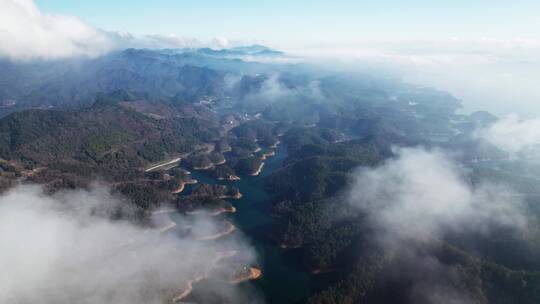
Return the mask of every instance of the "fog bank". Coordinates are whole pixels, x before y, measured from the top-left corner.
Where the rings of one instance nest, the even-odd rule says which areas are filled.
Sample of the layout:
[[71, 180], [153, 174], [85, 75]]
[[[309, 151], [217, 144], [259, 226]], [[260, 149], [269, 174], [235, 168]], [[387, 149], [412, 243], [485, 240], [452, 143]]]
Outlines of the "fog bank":
[[[196, 241], [193, 236], [168, 233], [159, 233], [157, 229], [144, 228], [122, 220], [112, 220], [111, 216], [123, 215], [128, 217], [131, 211], [121, 202], [110, 195], [107, 188], [97, 186], [88, 191], [69, 191], [47, 197], [39, 186], [20, 186], [4, 194], [0, 199], [0, 264], [2, 270], [0, 296], [0, 303], [82, 303], [93, 304], [112, 303], [119, 304], [153, 303], [160, 304], [185, 288], [187, 281], [208, 274], [223, 254], [233, 249], [242, 253], [242, 257], [246, 263], [252, 263], [254, 256], [249, 246], [239, 237], [232, 237], [221, 243]], [[207, 216], [189, 220], [194, 227], [212, 232], [218, 224]], [[237, 289], [235, 297], [243, 296]]]
[[477, 234], [489, 237], [499, 229], [507, 231], [525, 231], [527, 225], [526, 212], [521, 199], [513, 195], [512, 190], [502, 185], [488, 184], [472, 185], [469, 181], [467, 171], [441, 151], [418, 148], [405, 148], [396, 150], [396, 157], [375, 168], [362, 168], [355, 171], [354, 182], [348, 194], [348, 202], [365, 215], [366, 224], [372, 232], [370, 239], [371, 245], [384, 254], [394, 257], [396, 265], [386, 274], [388, 279], [405, 280], [412, 283], [411, 301], [415, 303], [466, 303], [477, 302], [467, 294], [466, 281], [468, 277], [461, 268], [449, 266], [438, 259], [436, 253], [447, 236]]
[[374, 41], [330, 45], [326, 44], [289, 48], [289, 52], [298, 56], [350, 71], [362, 71], [370, 73], [386, 73], [398, 76], [406, 82], [420, 86], [432, 87], [449, 92], [463, 101], [464, 111], [469, 112], [480, 110], [487, 110], [499, 115], [515, 113], [527, 118], [540, 116], [540, 40], [518, 38], [505, 40], [488, 38], [468, 39], [455, 38], [446, 40]]

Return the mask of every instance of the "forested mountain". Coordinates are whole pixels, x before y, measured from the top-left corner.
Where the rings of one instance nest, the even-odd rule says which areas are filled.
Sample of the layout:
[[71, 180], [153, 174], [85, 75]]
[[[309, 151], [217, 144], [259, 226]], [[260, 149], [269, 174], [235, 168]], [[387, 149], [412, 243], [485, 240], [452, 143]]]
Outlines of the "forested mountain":
[[208, 121], [193, 117], [177, 117], [170, 119], [156, 119], [117, 104], [97, 104], [89, 108], [77, 111], [61, 110], [31, 110], [13, 114], [0, 121], [1, 158], [10, 159], [24, 158], [28, 162], [44, 165], [61, 161], [77, 161], [88, 163], [116, 162], [126, 156], [134, 165], [158, 161], [164, 158], [167, 153], [183, 153], [191, 151], [196, 145], [217, 137], [217, 125], [212, 126]]
[[[197, 182], [188, 170], [204, 172], [204, 177], [229, 183], [261, 174], [266, 158], [274, 156], [280, 143], [287, 154], [281, 168], [264, 177], [264, 188], [272, 193], [270, 238], [300, 257], [294, 267], [313, 276], [338, 273], [304, 299], [308, 303], [450, 303], [427, 297], [424, 289], [463, 295], [464, 303], [538, 303], [540, 299], [540, 233], [537, 188], [540, 171], [511, 157], [510, 153], [477, 136], [475, 130], [489, 126], [498, 120], [487, 112], [459, 115], [460, 101], [445, 92], [405, 84], [395, 79], [373, 75], [349, 74], [302, 63], [275, 64], [245, 60], [247, 56], [277, 58], [285, 54], [259, 45], [221, 50], [203, 49], [161, 50], [127, 49], [92, 59], [30, 62], [0, 61], [0, 190], [6, 190], [18, 182], [46, 184], [52, 193], [61, 189], [86, 187], [96, 179], [109, 183], [116, 194], [124, 196], [143, 210], [141, 217], [148, 219], [148, 211], [165, 205], [190, 214], [205, 208], [215, 213], [235, 211], [227, 198], [241, 195], [238, 189], [206, 185], [192, 187], [183, 194], [185, 186]], [[357, 182], [358, 173], [387, 167], [398, 162], [400, 148], [417, 147], [450, 154], [459, 168], [465, 168], [464, 184], [473, 187], [489, 182], [512, 186], [527, 207], [530, 227], [518, 233], [497, 226], [494, 234], [464, 233], [458, 230], [426, 240], [407, 239], [407, 250], [395, 251], [376, 245], [379, 227], [373, 226], [367, 211], [351, 206], [348, 192], [353, 187], [363, 194], [375, 190]], [[391, 197], [395, 192], [382, 192], [381, 197]], [[417, 165], [415, 171], [422, 172], [427, 169]], [[373, 208], [384, 209], [384, 201]], [[400, 188], [397, 193], [409, 190]]]

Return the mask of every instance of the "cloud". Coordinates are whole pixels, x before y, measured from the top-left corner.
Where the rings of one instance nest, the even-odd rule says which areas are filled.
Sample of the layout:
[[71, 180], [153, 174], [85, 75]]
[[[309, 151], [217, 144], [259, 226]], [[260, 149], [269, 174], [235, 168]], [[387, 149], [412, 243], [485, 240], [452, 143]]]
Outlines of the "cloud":
[[95, 57], [117, 49], [131, 48], [147, 48], [152, 49], [175, 48], [194, 48], [207, 47], [219, 49], [240, 45], [246, 42], [235, 41], [222, 37], [217, 37], [207, 41], [202, 41], [192, 37], [185, 37], [172, 34], [167, 35], [159, 34], [137, 36], [127, 33], [97, 29], [87, 24], [76, 16], [48, 14], [42, 12], [33, 0], [0, 0], [0, 57], [5, 57], [14, 60], [22, 60], [45, 59], [50, 60], [74, 57]]
[[440, 262], [433, 254], [430, 250], [424, 250], [410, 246], [405, 246], [399, 253], [399, 262], [394, 264], [387, 276], [391, 279], [395, 279], [402, 282], [414, 283], [411, 287], [409, 298], [409, 303], [430, 303], [453, 304], [483, 303], [486, 301], [478, 301], [477, 297], [472, 293], [464, 288], [460, 287], [469, 283], [466, 278], [466, 274], [464, 269], [451, 267]]
[[[70, 191], [47, 197], [38, 186], [21, 186], [0, 197], [0, 266], [2, 270], [0, 296], [0, 303], [83, 303], [92, 304], [113, 303], [117, 304], [160, 303], [183, 289], [190, 279], [208, 274], [224, 254], [232, 249], [241, 250], [243, 262], [253, 262], [252, 250], [241, 239], [233, 237], [218, 243], [197, 241], [188, 235], [161, 233], [154, 229], [145, 228], [123, 220], [110, 220], [111, 215], [121, 214], [128, 217], [134, 214], [122, 202], [111, 196], [106, 188], [96, 187], [88, 191]], [[179, 223], [188, 221], [201, 232], [205, 229], [213, 232], [218, 223], [207, 216], [194, 219], [180, 219]], [[236, 296], [242, 296], [239, 290], [234, 290]]]
[[271, 101], [286, 97], [288, 96], [295, 95], [293, 90], [288, 88], [280, 82], [279, 74], [273, 74], [268, 77], [262, 84], [260, 89], [258, 93], [261, 97], [267, 100], [271, 100]]
[[323, 45], [307, 47], [303, 49], [291, 49], [287, 52], [345, 70], [378, 73], [388, 73], [399, 76], [406, 82], [423, 86], [429, 86], [449, 92], [463, 100], [466, 111], [488, 110], [500, 115], [516, 112], [523, 116], [540, 116], [540, 91], [537, 79], [540, 77], [540, 40], [519, 38], [506, 40], [485, 38], [473, 39], [461, 39], [456, 38], [448, 40], [398, 41], [367, 41], [356, 43], [337, 45]]
[[476, 136], [484, 138], [500, 148], [510, 152], [517, 153], [521, 152], [529, 148], [540, 147], [540, 118], [530, 119], [520, 119], [519, 115], [512, 114], [514, 115], [509, 115], [486, 128], [478, 131]]
[[130, 33], [109, 31], [111, 32], [107, 32], [110, 38], [114, 40], [118, 48], [140, 48], [157, 49], [168, 48], [173, 49], [177, 48], [198, 47], [202, 47], [203, 42], [193, 37], [184, 37], [173, 34], [165, 35], [156, 34], [139, 36], [135, 36]]
[[320, 87], [320, 82], [316, 80], [308, 81], [310, 82], [291, 85], [287, 85], [279, 73], [274, 73], [265, 78], [261, 83], [259, 88], [245, 96], [245, 99], [249, 101], [258, 103], [262, 102], [269, 103], [284, 101], [292, 101], [309, 99], [313, 101], [319, 101], [324, 97]]
[[370, 239], [373, 246], [388, 256], [394, 257], [394, 261], [384, 278], [394, 282], [408, 282], [412, 283], [409, 295], [412, 303], [468, 303], [477, 302], [474, 298], [482, 295], [468, 293], [472, 291], [466, 287], [470, 277], [465, 267], [456, 267], [441, 261], [438, 257], [438, 248], [447, 237], [458, 235], [480, 235], [489, 237], [499, 229], [520, 232], [526, 230], [527, 222], [522, 203], [509, 189], [502, 185], [485, 184], [473, 186], [468, 182], [467, 171], [442, 152], [438, 150], [428, 150], [421, 148], [403, 148], [396, 151], [396, 157], [375, 168], [362, 168], [355, 171], [354, 182], [347, 197], [351, 205], [361, 211], [365, 219], [369, 231], [373, 231]]
[[181, 36], [174, 34], [167, 34], [133, 35], [130, 33], [110, 31], [106, 33], [111, 40], [114, 41], [116, 48], [137, 48], [160, 49], [171, 49], [194, 48], [205, 48], [220, 49], [242, 45], [245, 42], [230, 40], [223, 37], [216, 37], [208, 41], [200, 40], [194, 37]]
[[0, 56], [18, 60], [41, 59], [55, 59], [76, 56], [98, 56], [114, 48], [114, 41], [105, 33], [86, 24], [78, 18], [73, 16], [43, 14], [32, 0], [0, 0]]
[[359, 169], [355, 174], [355, 182], [350, 194], [350, 203], [367, 214], [373, 226], [378, 228], [381, 237], [390, 236], [406, 239], [411, 238], [422, 241], [443, 238], [446, 231], [455, 231], [487, 229], [487, 222], [517, 228], [524, 226], [525, 219], [519, 208], [519, 202], [508, 202], [503, 194], [511, 194], [510, 190], [497, 185], [486, 184], [474, 187], [467, 182], [465, 171], [441, 151], [435, 150], [430, 151], [420, 148], [407, 148], [397, 150], [397, 158], [388, 160], [381, 166], [374, 169]]

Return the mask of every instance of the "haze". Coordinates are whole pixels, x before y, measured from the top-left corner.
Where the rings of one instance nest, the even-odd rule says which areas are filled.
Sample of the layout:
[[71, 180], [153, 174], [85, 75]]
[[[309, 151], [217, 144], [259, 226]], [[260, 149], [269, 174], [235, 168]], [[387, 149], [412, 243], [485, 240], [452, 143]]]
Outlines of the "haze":
[[[93, 1], [89, 2], [58, 0], [36, 1], [41, 13], [33, 11], [33, 0], [2, 0], [1, 43], [0, 52], [5, 56], [15, 56], [5, 46], [15, 46], [22, 41], [21, 35], [41, 35], [27, 38], [36, 44], [44, 43], [42, 33], [56, 31], [53, 43], [46, 43], [44, 53], [16, 55], [27, 58], [68, 56], [72, 54], [87, 55], [125, 46], [164, 47], [208, 46], [219, 48], [238, 44], [260, 42], [301, 56], [308, 55], [312, 58], [328, 57], [387, 68], [409, 82], [446, 90], [463, 100], [466, 112], [482, 109], [488, 109], [499, 115], [514, 113], [528, 117], [540, 114], [540, 57], [540, 20], [536, 17], [540, 7], [537, 1], [454, 1], [445, 3], [420, 0], [403, 2], [394, 0], [376, 1], [275, 1], [257, 4], [247, 1], [152, 1]], [[31, 34], [26, 32], [5, 15], [15, 16], [13, 11], [17, 5], [23, 7], [32, 18], [27, 20], [19, 14], [17, 19], [34, 24]], [[40, 14], [48, 20], [40, 20], [36, 14]], [[33, 45], [23, 44], [25, 49]]]

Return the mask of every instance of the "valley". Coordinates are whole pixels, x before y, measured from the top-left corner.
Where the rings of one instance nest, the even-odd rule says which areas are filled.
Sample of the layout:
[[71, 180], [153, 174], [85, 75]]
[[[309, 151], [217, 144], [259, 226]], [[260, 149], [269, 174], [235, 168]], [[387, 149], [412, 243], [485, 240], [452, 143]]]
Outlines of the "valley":
[[[7, 195], [19, 186], [40, 185], [44, 197], [54, 198], [99, 187], [121, 204], [104, 214], [113, 223], [128, 223], [171, 242], [179, 259], [170, 265], [180, 268], [177, 282], [159, 293], [167, 301], [205, 303], [307, 303], [311, 304], [358, 303], [431, 303], [431, 289], [451, 298], [467, 294], [466, 303], [536, 303], [540, 298], [540, 234], [538, 200], [539, 167], [529, 158], [514, 155], [476, 134], [498, 122], [498, 118], [486, 112], [460, 114], [460, 101], [447, 93], [428, 88], [409, 85], [392, 78], [373, 75], [347, 75], [320, 67], [250, 62], [199, 49], [166, 51], [128, 49], [74, 65], [54, 63], [38, 67], [40, 74], [26, 74], [35, 67], [25, 63], [5, 63], [14, 74], [25, 75], [29, 88], [10, 91], [8, 98], [16, 101], [0, 120], [0, 191]], [[206, 260], [193, 269], [183, 263], [182, 252], [204, 251]], [[16, 89], [17, 83], [6, 80]], [[50, 90], [39, 90], [45, 84]]]

